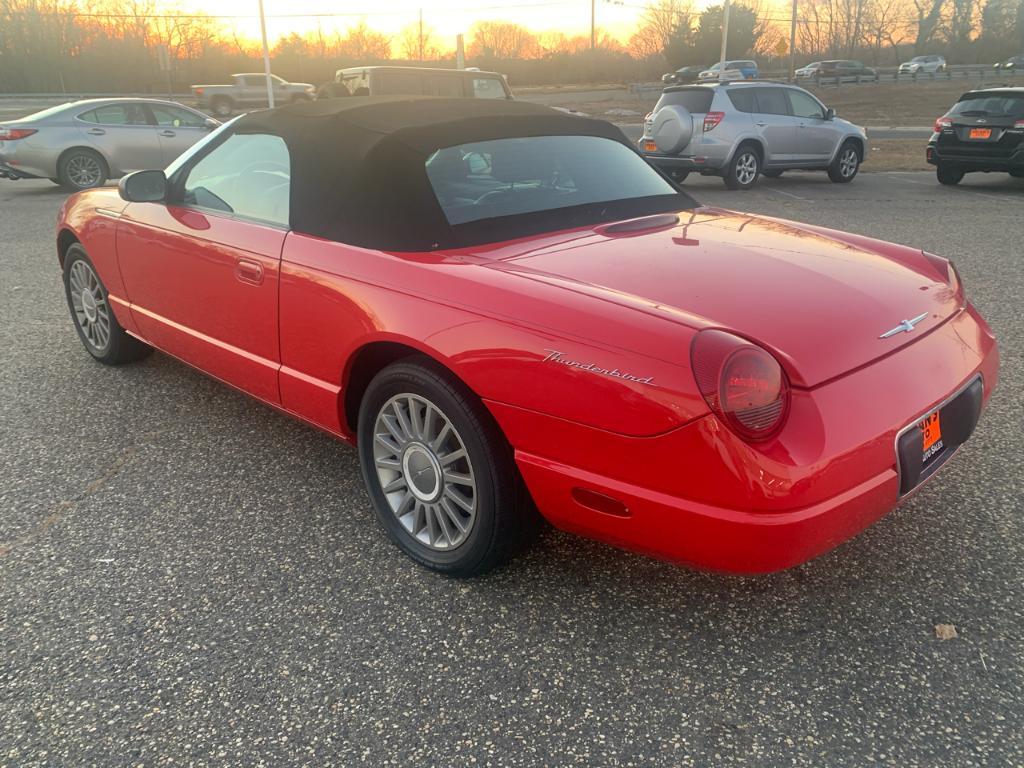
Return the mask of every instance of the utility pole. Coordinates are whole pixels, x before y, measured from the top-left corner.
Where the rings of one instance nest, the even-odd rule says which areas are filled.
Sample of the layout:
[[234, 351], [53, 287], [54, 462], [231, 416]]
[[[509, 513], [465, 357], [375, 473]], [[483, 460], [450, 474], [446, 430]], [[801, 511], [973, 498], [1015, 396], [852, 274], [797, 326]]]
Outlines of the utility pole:
[[797, 23], [798, 0], [793, 0], [792, 7], [791, 32], [790, 41], [789, 81], [793, 82], [795, 78], [795, 47]]
[[419, 60], [421, 64], [424, 59], [424, 48], [423, 25], [423, 12], [421, 7], [419, 10], [419, 35], [418, 39], [419, 45], [418, 44]]
[[259, 11], [263, 53], [268, 105], [270, 109], [275, 107], [271, 69], [264, 11], [263, 0], [259, 0]]
[[595, 8], [596, 0], [591, 0], [591, 18], [590, 47], [591, 51], [594, 51], [596, 47], [596, 35], [595, 12]]
[[725, 71], [725, 65], [727, 53], [727, 44], [730, 4], [729, 0], [725, 0], [723, 7], [722, 40], [721, 45], [719, 67], [719, 82], [724, 81]]

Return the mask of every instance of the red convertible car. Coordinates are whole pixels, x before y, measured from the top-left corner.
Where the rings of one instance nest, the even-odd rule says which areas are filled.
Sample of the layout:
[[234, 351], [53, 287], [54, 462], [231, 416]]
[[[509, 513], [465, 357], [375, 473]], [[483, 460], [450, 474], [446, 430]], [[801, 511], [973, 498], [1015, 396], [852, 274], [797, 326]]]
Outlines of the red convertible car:
[[72, 320], [87, 351], [103, 364], [133, 362], [156, 347], [283, 411], [356, 444], [370, 500], [387, 533], [414, 559], [445, 574], [476, 574], [503, 560], [527, 539], [538, 511], [555, 526], [666, 559], [720, 571], [754, 573], [788, 568], [827, 551], [887, 513], [949, 460], [970, 435], [997, 381], [998, 355], [992, 332], [969, 302], [952, 263], [918, 249], [776, 219], [699, 206], [641, 158], [615, 126], [520, 102], [354, 98], [300, 104], [244, 116], [223, 126], [163, 171], [142, 171], [123, 178], [118, 189], [97, 189], [70, 197], [60, 214], [56, 240]]

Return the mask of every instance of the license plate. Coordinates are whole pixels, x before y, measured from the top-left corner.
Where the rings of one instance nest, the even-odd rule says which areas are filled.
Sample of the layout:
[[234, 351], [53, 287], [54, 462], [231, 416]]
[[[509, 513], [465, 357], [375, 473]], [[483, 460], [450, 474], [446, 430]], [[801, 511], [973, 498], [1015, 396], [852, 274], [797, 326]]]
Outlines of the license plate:
[[943, 448], [941, 432], [940, 411], [935, 411], [923, 419], [918, 425], [921, 430], [923, 438], [922, 451], [922, 457], [924, 464]]
[[655, 152], [657, 149], [656, 144], [654, 140], [643, 140], [643, 150], [646, 152]]
[[991, 128], [971, 128], [969, 134], [969, 138], [974, 139], [988, 139], [991, 135]]

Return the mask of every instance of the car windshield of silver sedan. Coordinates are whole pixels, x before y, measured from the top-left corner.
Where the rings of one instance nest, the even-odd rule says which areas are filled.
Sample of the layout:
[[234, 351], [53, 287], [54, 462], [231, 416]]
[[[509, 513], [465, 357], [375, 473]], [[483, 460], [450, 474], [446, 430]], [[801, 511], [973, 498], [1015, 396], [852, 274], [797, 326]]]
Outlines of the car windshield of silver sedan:
[[436, 151], [426, 161], [427, 177], [450, 225], [455, 225], [481, 220], [613, 201], [634, 200], [675, 194], [677, 190], [629, 147], [607, 138], [569, 135], [509, 138], [458, 145]]

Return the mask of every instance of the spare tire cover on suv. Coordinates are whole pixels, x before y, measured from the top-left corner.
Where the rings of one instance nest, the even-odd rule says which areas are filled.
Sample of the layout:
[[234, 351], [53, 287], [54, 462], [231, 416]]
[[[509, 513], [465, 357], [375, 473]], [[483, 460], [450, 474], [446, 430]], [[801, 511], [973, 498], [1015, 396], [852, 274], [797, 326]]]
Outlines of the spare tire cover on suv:
[[665, 105], [654, 115], [651, 130], [651, 134], [659, 151], [668, 154], [673, 154], [682, 150], [691, 140], [693, 133], [693, 122], [691, 114], [686, 108], [676, 105]]

